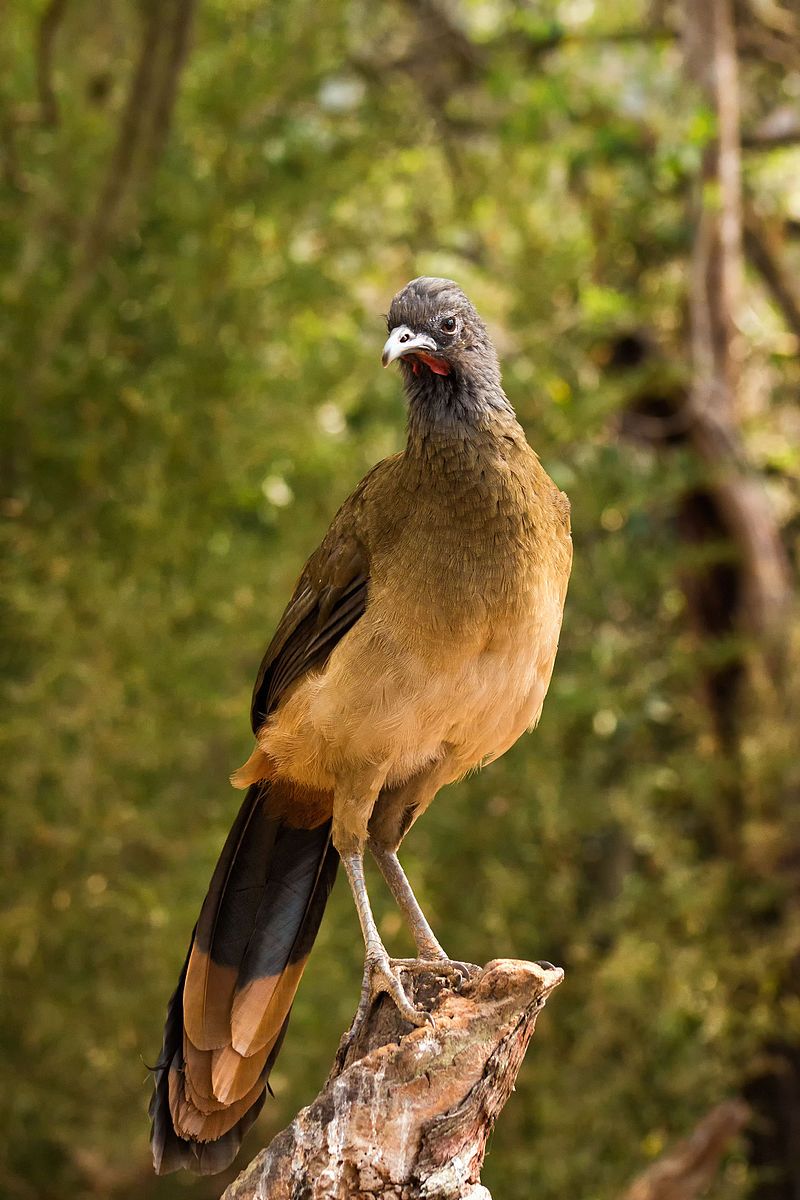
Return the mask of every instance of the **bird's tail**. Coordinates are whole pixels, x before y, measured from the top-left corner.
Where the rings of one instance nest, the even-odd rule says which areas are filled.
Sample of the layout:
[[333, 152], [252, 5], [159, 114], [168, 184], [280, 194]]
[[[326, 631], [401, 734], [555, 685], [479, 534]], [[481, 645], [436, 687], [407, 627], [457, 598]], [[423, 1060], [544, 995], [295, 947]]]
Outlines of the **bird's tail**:
[[[162, 1051], [155, 1069], [155, 1085], [150, 1107], [154, 1168], [162, 1175], [183, 1166], [207, 1175], [223, 1170], [232, 1160], [264, 1102], [268, 1078], [286, 1032], [291, 1006], [335, 877], [338, 856], [331, 842], [328, 798], [321, 793], [305, 804], [296, 805], [278, 782], [251, 785], [217, 863], [167, 1015]], [[289, 813], [306, 813], [302, 829], [287, 819]]]

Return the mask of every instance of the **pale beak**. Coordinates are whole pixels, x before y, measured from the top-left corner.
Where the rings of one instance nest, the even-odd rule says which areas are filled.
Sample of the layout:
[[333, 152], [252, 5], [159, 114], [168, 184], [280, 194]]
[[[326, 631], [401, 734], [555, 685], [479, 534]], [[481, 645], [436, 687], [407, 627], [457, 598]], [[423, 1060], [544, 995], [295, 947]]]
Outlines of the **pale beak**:
[[393, 361], [406, 355], [421, 352], [435, 355], [440, 351], [433, 338], [425, 334], [413, 332], [409, 327], [402, 325], [394, 328], [391, 332], [384, 346], [381, 360], [384, 367], [388, 367]]

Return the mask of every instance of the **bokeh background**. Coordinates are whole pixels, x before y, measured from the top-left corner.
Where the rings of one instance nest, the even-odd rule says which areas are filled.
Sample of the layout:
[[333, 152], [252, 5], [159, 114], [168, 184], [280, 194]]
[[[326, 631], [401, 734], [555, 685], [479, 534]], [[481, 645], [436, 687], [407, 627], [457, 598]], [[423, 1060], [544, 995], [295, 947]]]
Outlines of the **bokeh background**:
[[[796, 650], [792, 592], [799, 538], [800, 11], [787, 0], [383, 0], [19, 0], [4, 7], [0, 59], [0, 207], [4, 703], [0, 869], [0, 1194], [9, 1197], [216, 1197], [221, 1181], [150, 1175], [146, 1109], [164, 1013], [212, 867], [239, 800], [226, 777], [249, 753], [248, 700], [257, 663], [301, 567], [342, 499], [375, 460], [403, 446], [404, 408], [398, 377], [379, 368], [387, 305], [398, 286], [421, 272], [456, 277], [484, 315], [502, 355], [506, 390], [547, 469], [572, 498], [576, 561], [556, 673], [540, 728], [484, 773], [444, 792], [406, 843], [404, 861], [443, 943], [457, 956], [547, 958], [566, 968], [491, 1144], [484, 1178], [499, 1200], [610, 1200], [723, 1098], [744, 1095], [754, 1116], [712, 1187], [718, 1200], [794, 1200], [800, 1191], [800, 838]], [[340, 879], [300, 992], [270, 1101], [240, 1157], [239, 1166], [317, 1092], [356, 1001], [363, 949], [349, 895]], [[373, 875], [375, 903], [387, 942], [406, 948], [398, 917]]]

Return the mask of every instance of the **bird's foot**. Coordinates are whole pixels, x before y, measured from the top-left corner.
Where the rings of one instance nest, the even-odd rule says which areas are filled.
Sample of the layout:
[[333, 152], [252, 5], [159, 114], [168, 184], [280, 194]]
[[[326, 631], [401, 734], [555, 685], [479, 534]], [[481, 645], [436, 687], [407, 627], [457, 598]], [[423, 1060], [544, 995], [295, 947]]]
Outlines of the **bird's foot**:
[[429, 957], [403, 958], [390, 958], [386, 952], [376, 952], [366, 957], [361, 993], [358, 1006], [350, 1028], [341, 1039], [335, 1062], [335, 1072], [343, 1069], [347, 1053], [356, 1042], [364, 1028], [373, 1004], [381, 994], [389, 994], [403, 1018], [416, 1027], [435, 1024], [430, 1012], [415, 1008], [407, 996], [402, 980], [403, 973], [427, 973], [446, 978], [457, 986], [480, 973], [482, 968], [474, 964], [449, 959], [444, 953], [431, 953]]
[[366, 961], [361, 1000], [367, 1012], [378, 995], [385, 992], [391, 996], [402, 1016], [411, 1023], [419, 1026], [428, 1023], [433, 1024], [433, 1019], [427, 1011], [414, 1008], [409, 1000], [402, 982], [402, 974], [434, 974], [445, 978], [457, 984], [463, 983], [482, 970], [477, 965], [450, 959], [437, 943], [419, 947], [420, 953], [415, 958], [392, 958], [384, 953]]
[[373, 1005], [381, 994], [388, 994], [394, 1002], [403, 1018], [416, 1027], [433, 1023], [433, 1019], [428, 1012], [416, 1009], [407, 996], [402, 983], [401, 972], [409, 963], [419, 960], [392, 960], [382, 947], [367, 953], [359, 1002], [351, 1026], [341, 1038], [334, 1065], [334, 1074], [342, 1070], [349, 1050], [355, 1044], [364, 1028]]
[[446, 953], [424, 921], [422, 929], [412, 921], [412, 930], [417, 948], [416, 958], [391, 959], [393, 963], [399, 967], [409, 971], [428, 972], [449, 978], [460, 977], [463, 982], [481, 972], [481, 968], [474, 964], [451, 959]]
[[[417, 959], [392, 959], [383, 951], [367, 955], [360, 999], [356, 1019], [361, 1015], [364, 1020], [377, 996], [385, 993], [391, 997], [403, 1018], [413, 1025], [419, 1027], [425, 1024], [433, 1024], [433, 1019], [428, 1012], [415, 1008], [407, 996], [402, 980], [402, 971], [411, 970], [421, 961]], [[433, 969], [430, 963], [425, 969]]]
[[390, 959], [393, 965], [402, 971], [436, 974], [460, 982], [464, 982], [479, 973], [483, 968], [471, 963], [451, 959], [442, 953], [441, 955], [430, 955], [422, 954], [416, 958]]

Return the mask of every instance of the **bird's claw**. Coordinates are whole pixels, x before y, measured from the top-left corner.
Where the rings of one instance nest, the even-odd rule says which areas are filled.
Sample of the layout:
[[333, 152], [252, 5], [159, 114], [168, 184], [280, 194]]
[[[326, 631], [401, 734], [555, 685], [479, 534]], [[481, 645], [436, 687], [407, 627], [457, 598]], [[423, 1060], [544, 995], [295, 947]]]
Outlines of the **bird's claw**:
[[429, 1012], [415, 1008], [409, 999], [403, 986], [402, 973], [430, 973], [461, 982], [469, 979], [482, 969], [473, 964], [457, 961], [438, 955], [427, 958], [390, 958], [384, 951], [367, 955], [361, 995], [354, 1025], [360, 1024], [379, 995], [385, 993], [391, 997], [401, 1015], [410, 1023], [418, 1027], [427, 1024], [434, 1024], [433, 1018]]
[[427, 1024], [433, 1024], [433, 1019], [429, 1013], [415, 1008], [408, 998], [402, 983], [401, 972], [416, 960], [404, 960], [390, 959], [386, 954], [367, 958], [361, 999], [366, 999], [367, 1011], [378, 995], [385, 993], [391, 997], [402, 1017], [410, 1023], [418, 1027]]
[[391, 960], [385, 952], [376, 951], [366, 957], [360, 998], [351, 1026], [341, 1039], [335, 1061], [335, 1070], [343, 1069], [348, 1052], [356, 1042], [365, 1025], [373, 1004], [380, 995], [386, 993], [391, 997], [403, 1018], [416, 1027], [434, 1023], [430, 1013], [414, 1008], [403, 989], [400, 972], [407, 964], [400, 960]]
[[480, 967], [474, 964], [450, 959], [445, 956], [436, 956], [405, 959], [392, 959], [391, 962], [402, 970], [406, 970], [410, 972], [427, 972], [462, 982], [466, 981], [481, 971]]
[[389, 995], [403, 1018], [416, 1027], [435, 1024], [433, 1016], [427, 1011], [415, 1008], [408, 998], [402, 983], [402, 973], [428, 973], [446, 977], [457, 985], [479, 974], [482, 968], [474, 964], [450, 959], [443, 955], [434, 954], [429, 957], [407, 958], [391, 958], [385, 953], [376, 952], [367, 955], [359, 1003], [349, 1030], [342, 1036], [335, 1060], [336, 1070], [342, 1070], [349, 1050], [356, 1042], [365, 1025], [369, 1013], [375, 1000], [384, 993]]

